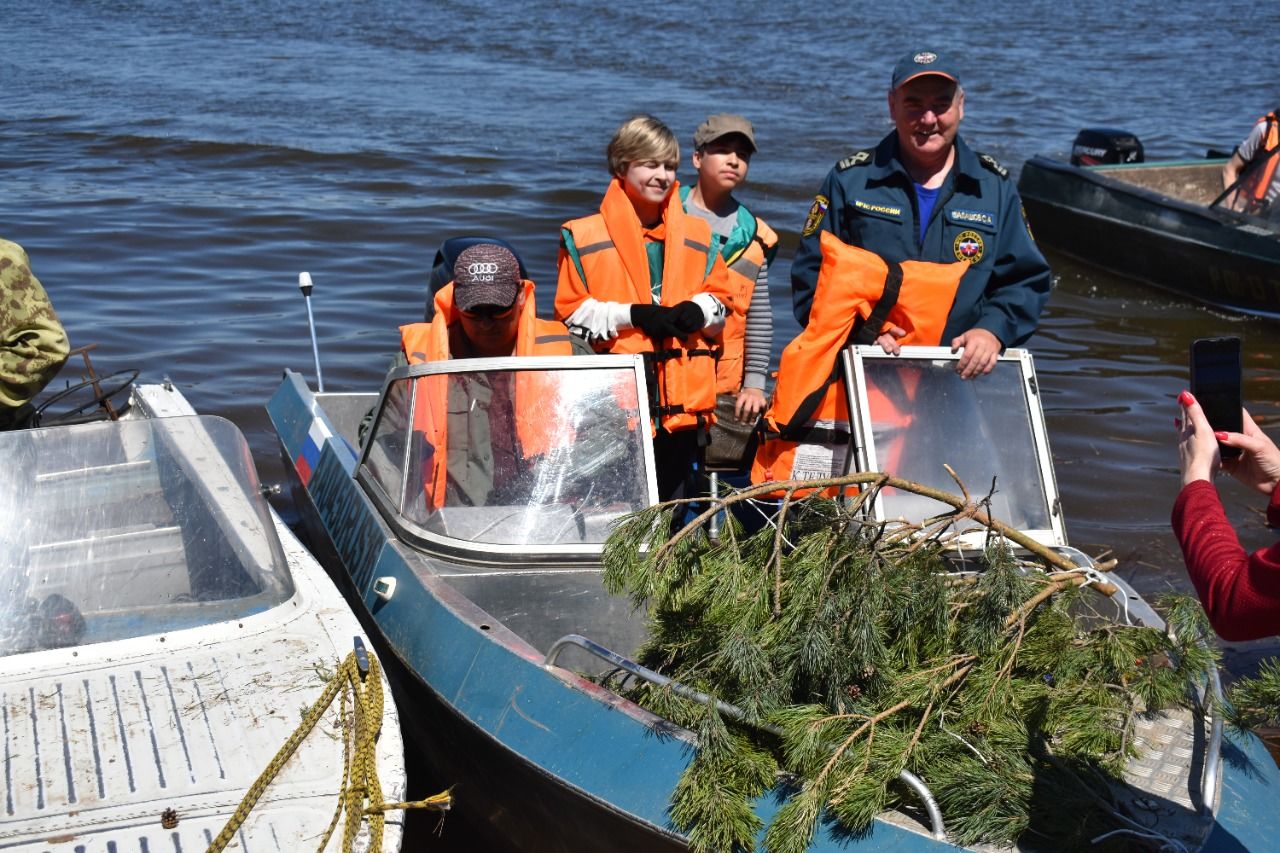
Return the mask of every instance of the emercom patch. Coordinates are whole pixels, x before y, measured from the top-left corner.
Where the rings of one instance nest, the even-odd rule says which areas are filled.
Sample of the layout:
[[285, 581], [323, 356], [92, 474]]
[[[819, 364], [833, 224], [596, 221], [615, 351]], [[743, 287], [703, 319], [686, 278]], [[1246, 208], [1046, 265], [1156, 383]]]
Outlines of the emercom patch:
[[828, 198], [822, 195], [817, 195], [814, 200], [808, 213], [802, 234], [803, 237], [809, 237], [819, 229], [827, 211], [830, 203]]

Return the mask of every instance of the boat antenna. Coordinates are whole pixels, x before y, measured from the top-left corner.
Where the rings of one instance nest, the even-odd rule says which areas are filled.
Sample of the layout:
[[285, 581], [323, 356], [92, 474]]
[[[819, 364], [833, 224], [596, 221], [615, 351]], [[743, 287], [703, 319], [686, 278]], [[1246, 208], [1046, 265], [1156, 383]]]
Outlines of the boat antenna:
[[324, 387], [318, 351], [317, 338], [311, 304], [311, 294], [313, 283], [309, 272], [304, 271], [299, 274], [299, 287], [305, 299], [314, 360], [317, 379], [317, 387], [319, 392], [324, 393]]

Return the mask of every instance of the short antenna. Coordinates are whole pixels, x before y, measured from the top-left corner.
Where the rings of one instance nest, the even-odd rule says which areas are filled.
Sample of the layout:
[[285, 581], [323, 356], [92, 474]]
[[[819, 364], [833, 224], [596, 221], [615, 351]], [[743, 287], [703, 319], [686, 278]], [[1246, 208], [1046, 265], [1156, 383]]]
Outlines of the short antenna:
[[324, 386], [320, 363], [315, 325], [311, 305], [311, 292], [313, 288], [313, 283], [309, 272], [304, 271], [299, 274], [299, 287], [305, 299], [314, 360], [317, 379], [317, 386], [320, 393], [324, 393]]

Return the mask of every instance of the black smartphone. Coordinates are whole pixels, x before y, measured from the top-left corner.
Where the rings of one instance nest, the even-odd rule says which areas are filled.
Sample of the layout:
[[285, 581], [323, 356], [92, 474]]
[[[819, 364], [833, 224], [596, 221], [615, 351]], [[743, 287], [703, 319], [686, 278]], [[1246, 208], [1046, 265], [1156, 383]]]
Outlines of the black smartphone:
[[[1190, 361], [1191, 392], [1201, 406], [1214, 431], [1242, 432], [1242, 375], [1241, 342], [1239, 337], [1200, 338], [1191, 342]], [[1240, 455], [1240, 449], [1219, 445], [1222, 458], [1234, 458]]]

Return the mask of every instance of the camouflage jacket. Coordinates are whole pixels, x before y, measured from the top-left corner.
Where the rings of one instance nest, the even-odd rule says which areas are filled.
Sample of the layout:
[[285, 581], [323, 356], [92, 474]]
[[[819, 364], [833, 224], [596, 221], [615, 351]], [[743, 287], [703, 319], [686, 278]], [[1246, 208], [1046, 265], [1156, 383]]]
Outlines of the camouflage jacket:
[[18, 409], [37, 395], [56, 374], [68, 357], [68, 339], [44, 289], [30, 269], [27, 254], [18, 244], [0, 239], [0, 428], [6, 427]]

